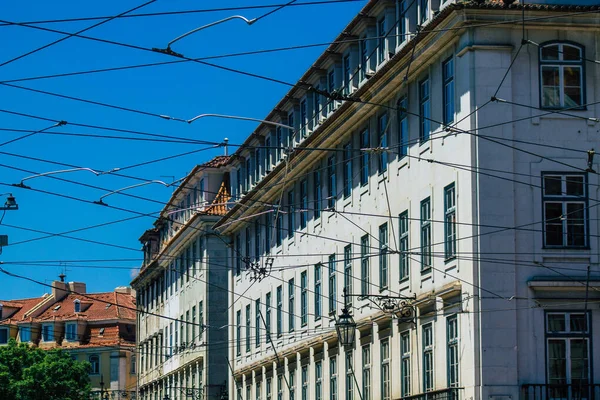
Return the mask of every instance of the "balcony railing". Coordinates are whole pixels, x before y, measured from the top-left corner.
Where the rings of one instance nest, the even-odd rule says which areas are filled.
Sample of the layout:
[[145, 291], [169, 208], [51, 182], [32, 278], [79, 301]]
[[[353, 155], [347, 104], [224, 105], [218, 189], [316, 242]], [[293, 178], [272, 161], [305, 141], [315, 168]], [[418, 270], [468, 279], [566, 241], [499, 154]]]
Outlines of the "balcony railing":
[[459, 400], [459, 392], [460, 388], [448, 388], [442, 390], [432, 391], [415, 395], [408, 396], [406, 397], [402, 397], [401, 400]]
[[561, 385], [549, 384], [524, 384], [521, 391], [522, 395], [521, 400], [600, 400], [600, 384], [565, 384]]

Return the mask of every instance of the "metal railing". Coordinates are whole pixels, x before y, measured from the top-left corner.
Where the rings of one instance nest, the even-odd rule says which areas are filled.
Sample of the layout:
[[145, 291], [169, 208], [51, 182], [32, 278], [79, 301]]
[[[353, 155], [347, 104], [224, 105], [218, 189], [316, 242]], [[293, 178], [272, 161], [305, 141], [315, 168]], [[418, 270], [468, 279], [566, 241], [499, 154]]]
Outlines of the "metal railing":
[[403, 397], [399, 398], [402, 400], [459, 400], [459, 390], [462, 388], [446, 388], [446, 389], [427, 392], [419, 394]]
[[524, 384], [521, 388], [521, 400], [600, 400], [600, 384], [577, 384]]

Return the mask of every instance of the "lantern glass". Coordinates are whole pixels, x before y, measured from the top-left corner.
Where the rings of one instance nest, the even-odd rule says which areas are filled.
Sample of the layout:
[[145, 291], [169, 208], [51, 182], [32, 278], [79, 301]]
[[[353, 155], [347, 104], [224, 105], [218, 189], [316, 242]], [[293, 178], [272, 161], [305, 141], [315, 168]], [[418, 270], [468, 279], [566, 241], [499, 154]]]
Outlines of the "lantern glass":
[[341, 345], [345, 347], [352, 346], [355, 340], [355, 334], [356, 324], [351, 316], [345, 309], [341, 316], [340, 315], [336, 324], [336, 329], [338, 333], [338, 339]]

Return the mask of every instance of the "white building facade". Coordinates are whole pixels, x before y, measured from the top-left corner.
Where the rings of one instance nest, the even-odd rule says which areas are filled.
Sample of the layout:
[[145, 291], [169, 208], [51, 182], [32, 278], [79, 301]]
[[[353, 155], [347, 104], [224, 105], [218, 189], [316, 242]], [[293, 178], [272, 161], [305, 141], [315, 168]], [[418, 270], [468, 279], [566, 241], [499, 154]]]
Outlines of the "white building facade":
[[[452, 399], [585, 399], [600, 395], [597, 385], [600, 353], [592, 351], [600, 324], [598, 305], [598, 164], [587, 151], [597, 146], [600, 89], [597, 63], [600, 40], [597, 8], [450, 2], [371, 1], [265, 119], [294, 129], [262, 123], [230, 160], [232, 198], [240, 199], [214, 227], [230, 239], [229, 356], [234, 375], [229, 384], [229, 398], [281, 400], [441, 398]], [[357, 325], [355, 342], [349, 348], [340, 347], [334, 325], [343, 306], [343, 290], [349, 294], [350, 310]], [[405, 309], [382, 307], [378, 297], [406, 297]]]
[[133, 280], [132, 285], [137, 288], [139, 313], [137, 322], [138, 376], [139, 397], [145, 400], [219, 399], [226, 388], [228, 370], [224, 351], [219, 349], [227, 339], [227, 329], [217, 329], [227, 324], [227, 243], [211, 229], [226, 209], [225, 204], [229, 199], [228, 176], [224, 169], [229, 157], [217, 157], [207, 163], [196, 166], [177, 188], [155, 224], [155, 228], [145, 232], [140, 239], [144, 247], [144, 263], [138, 276]]

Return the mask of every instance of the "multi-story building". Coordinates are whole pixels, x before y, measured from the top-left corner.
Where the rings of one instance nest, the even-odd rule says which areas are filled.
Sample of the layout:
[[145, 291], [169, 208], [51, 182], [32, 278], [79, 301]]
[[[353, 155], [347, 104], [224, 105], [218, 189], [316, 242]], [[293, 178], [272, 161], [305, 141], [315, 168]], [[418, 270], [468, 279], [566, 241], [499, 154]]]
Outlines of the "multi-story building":
[[6, 344], [11, 337], [21, 343], [27, 343], [42, 349], [60, 348], [70, 353], [73, 358], [82, 361], [88, 361], [91, 365], [90, 375], [92, 390], [92, 399], [136, 399], [135, 322], [136, 316], [135, 295], [129, 287], [118, 287], [113, 292], [99, 293], [86, 293], [86, 284], [79, 282], [64, 282], [64, 275], [61, 275], [61, 280], [52, 282], [52, 292], [39, 298], [0, 301], [0, 345]]
[[139, 356], [139, 394], [143, 400], [182, 399], [219, 399], [226, 388], [228, 370], [226, 356], [227, 326], [227, 242], [212, 231], [212, 227], [225, 212], [230, 198], [228, 176], [224, 168], [230, 157], [220, 156], [193, 169], [174, 192], [168, 204], [162, 211], [153, 229], [146, 231], [140, 239], [144, 249], [144, 263], [138, 276], [133, 280], [132, 285], [137, 291], [139, 308], [137, 332]]
[[[213, 228], [231, 238], [229, 357], [234, 371], [228, 392], [236, 399], [362, 399], [435, 398], [494, 400], [525, 399], [589, 399], [598, 389], [600, 353], [592, 351], [600, 320], [598, 308], [598, 164], [587, 151], [597, 146], [600, 89], [598, 8], [567, 0], [564, 7], [542, 0], [533, 3], [371, 0], [279, 103], [230, 160], [232, 196], [239, 200]], [[343, 290], [348, 294], [349, 308], [357, 325], [355, 341], [348, 347], [339, 345], [334, 323], [343, 305]], [[404, 309], [393, 303], [400, 296], [407, 298]]]

